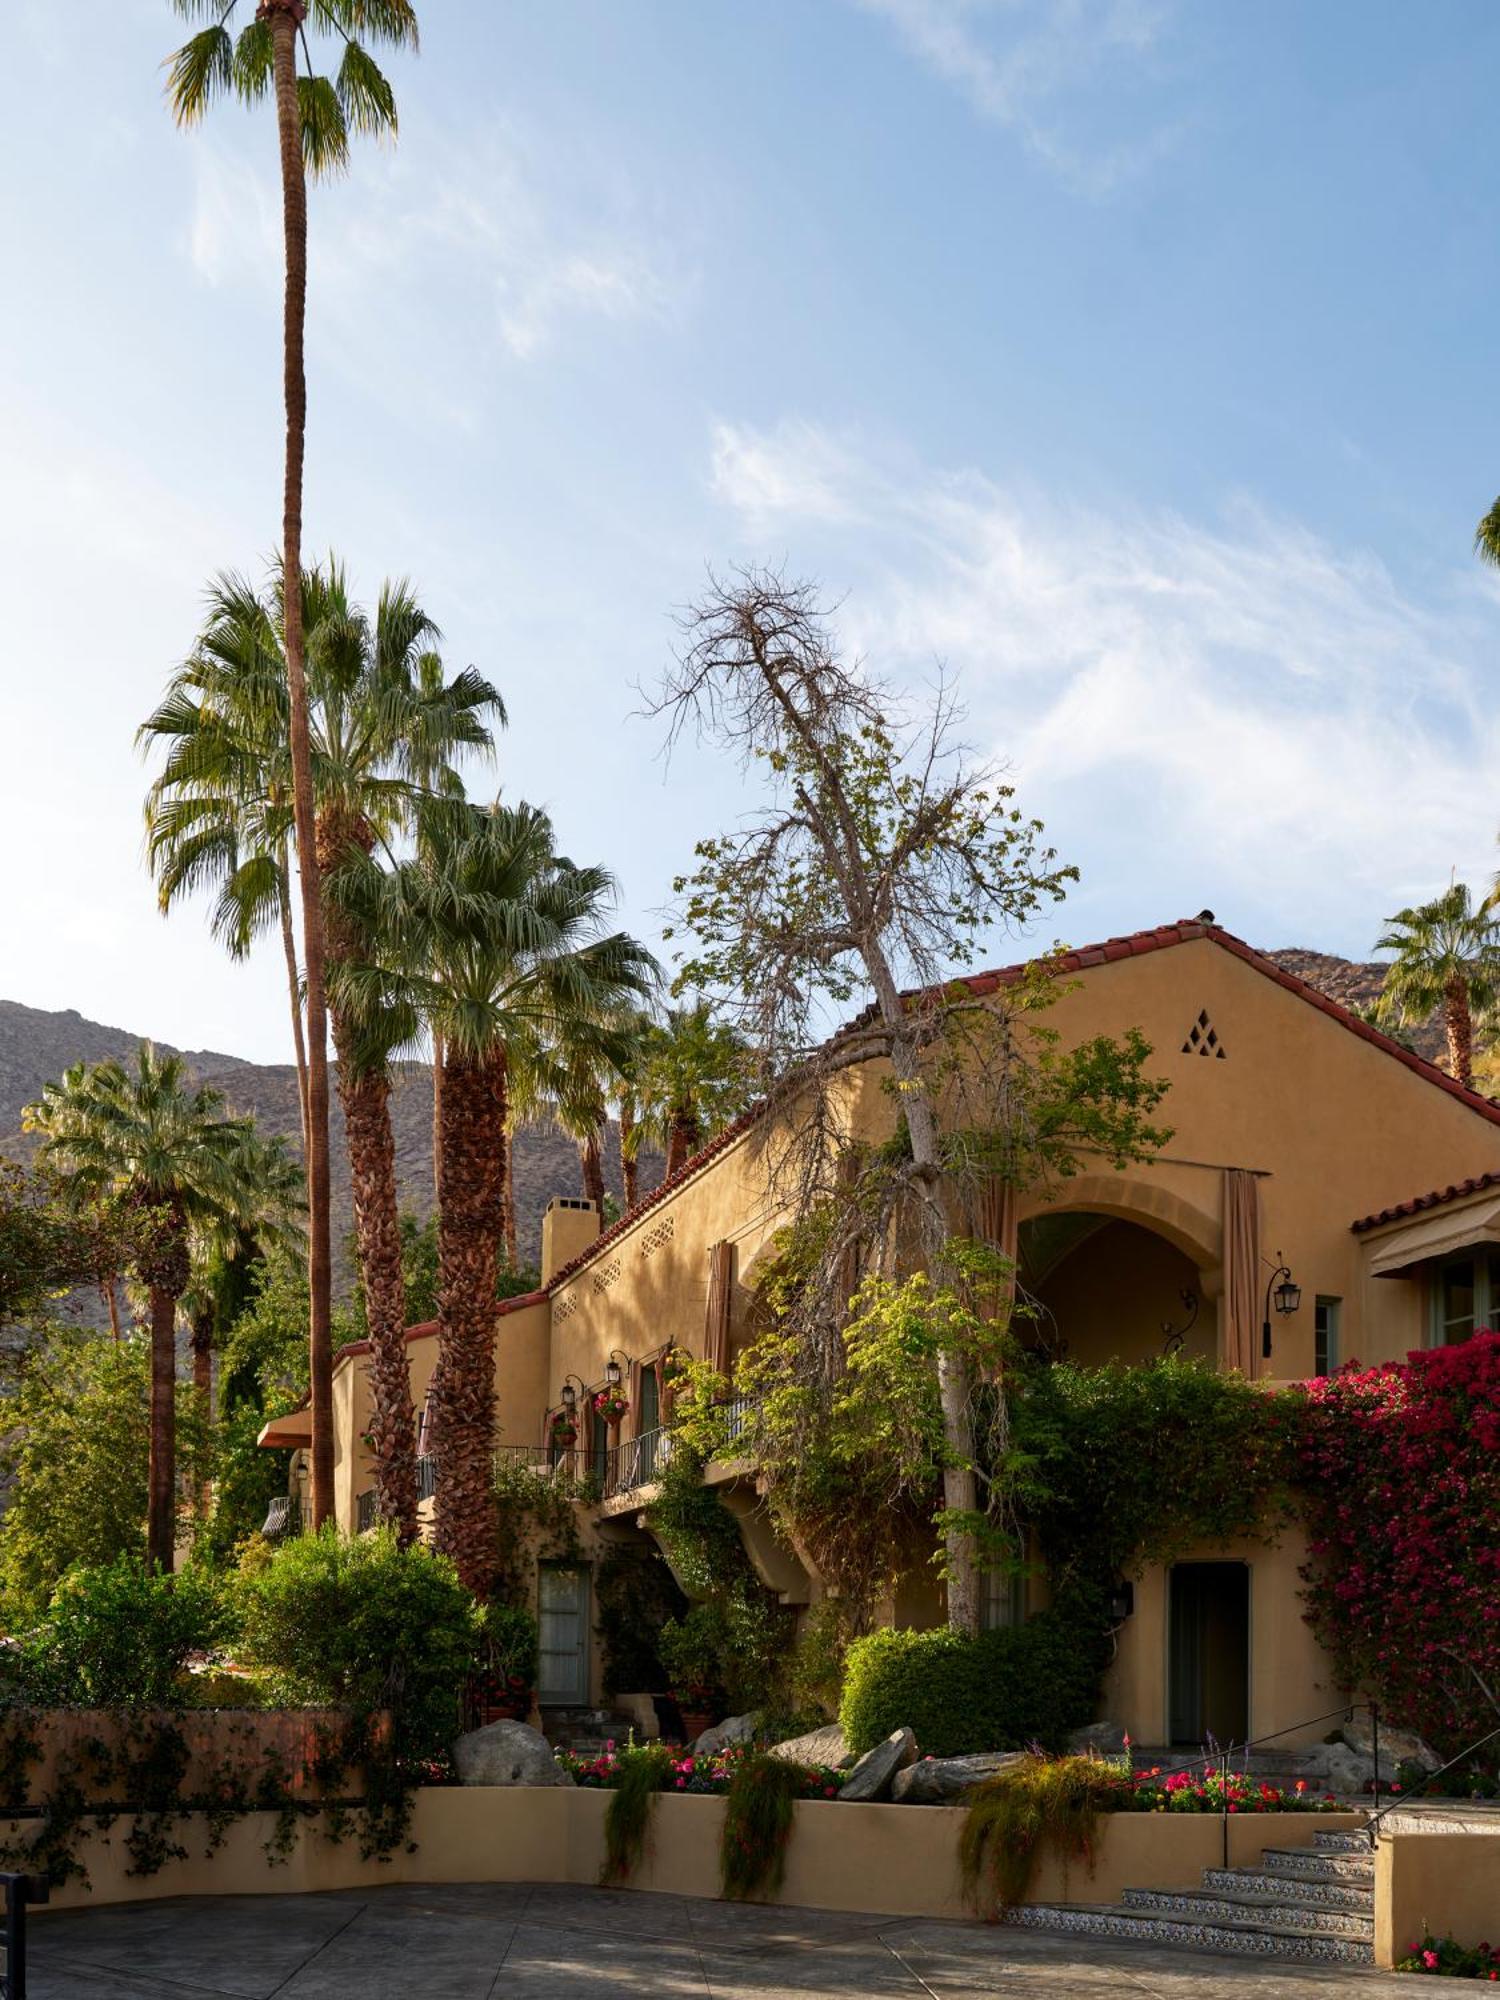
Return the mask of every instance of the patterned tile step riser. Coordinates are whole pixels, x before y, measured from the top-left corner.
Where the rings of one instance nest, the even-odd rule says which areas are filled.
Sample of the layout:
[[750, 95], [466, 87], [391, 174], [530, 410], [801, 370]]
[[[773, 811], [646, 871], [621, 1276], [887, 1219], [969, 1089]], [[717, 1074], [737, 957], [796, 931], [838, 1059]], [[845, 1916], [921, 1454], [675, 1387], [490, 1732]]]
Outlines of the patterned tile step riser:
[[1342, 1853], [1369, 1859], [1373, 1853], [1367, 1833], [1357, 1832], [1317, 1832], [1314, 1837], [1314, 1847], [1317, 1852]]
[[1367, 1848], [1363, 1856], [1310, 1849], [1262, 1850], [1261, 1867], [1268, 1872], [1282, 1872], [1302, 1877], [1351, 1882], [1359, 1884], [1373, 1884], [1373, 1854]]
[[1196, 1917], [1204, 1921], [1224, 1921], [1250, 1924], [1263, 1923], [1272, 1927], [1358, 1938], [1373, 1937], [1374, 1916], [1358, 1912], [1311, 1907], [1294, 1903], [1209, 1896], [1197, 1893], [1126, 1889], [1122, 1900], [1125, 1911]]
[[1253, 1956], [1337, 1964], [1372, 1965], [1373, 1945], [1356, 1939], [1254, 1930], [1074, 1908], [1025, 1906], [1009, 1913], [1008, 1921], [1021, 1927], [1052, 1932], [1164, 1944], [1179, 1949], [1238, 1956]]
[[1285, 1873], [1222, 1869], [1206, 1869], [1203, 1874], [1203, 1888], [1212, 1892], [1253, 1895], [1273, 1900], [1293, 1894], [1301, 1903], [1357, 1911], [1368, 1910], [1371, 1890], [1366, 1886], [1307, 1878], [1294, 1881]]

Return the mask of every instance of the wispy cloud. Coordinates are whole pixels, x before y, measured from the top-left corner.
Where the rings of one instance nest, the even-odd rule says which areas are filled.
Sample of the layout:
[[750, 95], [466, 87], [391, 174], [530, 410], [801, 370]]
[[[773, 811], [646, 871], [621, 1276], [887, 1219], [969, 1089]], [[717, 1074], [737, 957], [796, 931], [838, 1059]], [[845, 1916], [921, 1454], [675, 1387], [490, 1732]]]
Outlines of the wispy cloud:
[[1052, 171], [1082, 192], [1099, 197], [1137, 176], [1177, 142], [1177, 129], [1157, 121], [1127, 138], [1111, 141], [1100, 136], [1118, 121], [1118, 105], [1127, 85], [1158, 48], [1170, 11], [1169, 0], [852, 0], [857, 7], [888, 22], [906, 48], [935, 75], [958, 91], [982, 117], [1012, 132]]
[[[427, 132], [399, 150], [366, 153], [348, 182], [313, 199], [326, 205], [332, 226], [318, 233], [313, 275], [329, 312], [369, 324], [372, 308], [386, 324], [415, 300], [427, 315], [436, 301], [446, 321], [488, 328], [491, 342], [516, 360], [533, 361], [575, 326], [666, 321], [691, 293], [695, 280], [659, 224], [641, 211], [616, 171], [603, 162], [572, 162], [566, 175], [556, 172], [541, 141], [512, 129], [479, 137]], [[280, 206], [271, 164], [205, 134], [200, 136], [189, 255], [200, 276], [214, 285], [244, 279], [272, 287], [280, 282]]]
[[1181, 895], [1242, 911], [1267, 943], [1320, 938], [1365, 951], [1383, 912], [1440, 887], [1454, 866], [1476, 879], [1492, 867], [1495, 804], [1484, 775], [1500, 761], [1494, 658], [1500, 597], [1483, 574], [1459, 568], [1420, 597], [1404, 588], [1370, 552], [1340, 547], [1239, 499], [1215, 522], [1131, 510], [1103, 513], [1005, 489], [975, 472], [945, 473], [881, 461], [801, 423], [766, 432], [721, 425], [712, 440], [716, 493], [738, 512], [750, 556], [799, 547], [849, 599], [841, 617], [852, 645], [909, 683], [943, 660], [960, 672], [974, 727], [1013, 769], [1027, 805], [1040, 809], [1110, 908], [1157, 917]]

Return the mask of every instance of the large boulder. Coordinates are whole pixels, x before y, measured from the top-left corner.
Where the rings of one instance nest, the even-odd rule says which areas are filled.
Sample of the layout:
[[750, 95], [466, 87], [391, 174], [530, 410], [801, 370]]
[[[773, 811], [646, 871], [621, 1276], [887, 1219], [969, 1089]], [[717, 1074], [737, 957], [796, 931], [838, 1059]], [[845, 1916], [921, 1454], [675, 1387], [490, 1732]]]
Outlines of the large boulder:
[[1113, 1759], [1123, 1757], [1128, 1749], [1127, 1733], [1121, 1724], [1107, 1720], [1101, 1720], [1074, 1731], [1068, 1740], [1068, 1752], [1078, 1755], [1092, 1755]]
[[[1319, 1787], [1343, 1798], [1359, 1799], [1374, 1780], [1375, 1772], [1375, 1759], [1342, 1742], [1336, 1742], [1319, 1748], [1315, 1762], [1320, 1774]], [[1385, 1755], [1382, 1744], [1381, 1769], [1382, 1782], [1389, 1782], [1394, 1776], [1394, 1770]]]
[[1021, 1762], [1027, 1752], [996, 1752], [943, 1759], [923, 1758], [898, 1771], [893, 1783], [892, 1798], [896, 1803], [948, 1805], [958, 1804], [973, 1787], [988, 1778]]
[[[1438, 1769], [1444, 1760], [1414, 1732], [1392, 1727], [1382, 1722], [1378, 1733], [1382, 1781], [1402, 1763], [1415, 1763], [1430, 1771]], [[1361, 1711], [1342, 1726], [1341, 1734], [1346, 1745], [1373, 1761], [1375, 1746], [1375, 1734], [1370, 1717]]]
[[571, 1774], [557, 1762], [551, 1745], [540, 1732], [521, 1722], [504, 1719], [464, 1734], [453, 1745], [453, 1759], [463, 1785], [540, 1786], [573, 1785]]
[[746, 1714], [730, 1717], [702, 1733], [691, 1746], [694, 1756], [708, 1756], [726, 1748], [743, 1746], [753, 1742], [762, 1718], [759, 1710]]
[[858, 1759], [839, 1790], [839, 1799], [846, 1802], [874, 1802], [886, 1797], [897, 1774], [915, 1762], [918, 1754], [915, 1733], [909, 1728], [903, 1726]]
[[838, 1724], [831, 1724], [793, 1739], [789, 1739], [772, 1746], [770, 1753], [792, 1762], [836, 1769], [845, 1769], [855, 1761]]

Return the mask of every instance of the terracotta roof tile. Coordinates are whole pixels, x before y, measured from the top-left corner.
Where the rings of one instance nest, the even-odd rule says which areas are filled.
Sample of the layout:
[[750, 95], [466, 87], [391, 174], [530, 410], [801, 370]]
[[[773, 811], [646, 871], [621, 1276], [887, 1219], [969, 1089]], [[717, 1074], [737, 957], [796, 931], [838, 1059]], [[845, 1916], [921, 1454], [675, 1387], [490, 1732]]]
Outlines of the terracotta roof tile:
[[1355, 1221], [1351, 1226], [1353, 1233], [1361, 1233], [1401, 1219], [1412, 1217], [1432, 1209], [1500, 1185], [1500, 1171], [1488, 1172], [1412, 1198]]

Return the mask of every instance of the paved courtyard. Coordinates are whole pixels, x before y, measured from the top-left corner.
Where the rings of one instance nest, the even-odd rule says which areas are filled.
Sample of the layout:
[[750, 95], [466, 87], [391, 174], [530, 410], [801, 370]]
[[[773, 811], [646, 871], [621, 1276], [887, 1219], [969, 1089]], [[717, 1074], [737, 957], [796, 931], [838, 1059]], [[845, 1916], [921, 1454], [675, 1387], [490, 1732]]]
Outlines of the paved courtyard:
[[273, 2000], [611, 2000], [777, 2000], [777, 1996], [923, 1996], [943, 2000], [985, 1995], [1188, 2000], [1327, 2000], [1333, 1989], [1410, 1993], [1410, 1981], [1392, 1975], [1160, 1953], [1150, 1947], [1059, 1938], [976, 1925], [753, 1907], [567, 1886], [398, 1887], [321, 1895], [187, 1900], [38, 1915], [32, 1922], [31, 2000], [145, 2000]]

